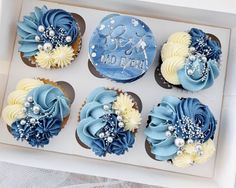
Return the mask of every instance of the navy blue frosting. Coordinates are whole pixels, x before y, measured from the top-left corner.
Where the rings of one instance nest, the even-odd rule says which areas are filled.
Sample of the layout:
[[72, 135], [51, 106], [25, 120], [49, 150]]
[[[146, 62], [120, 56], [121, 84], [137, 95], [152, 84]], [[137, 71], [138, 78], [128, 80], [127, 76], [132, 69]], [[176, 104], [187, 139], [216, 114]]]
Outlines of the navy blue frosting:
[[[14, 122], [11, 127], [11, 132], [14, 137], [18, 140], [26, 140], [31, 146], [36, 147], [34, 146], [39, 147], [39, 146], [43, 147], [49, 143], [49, 139], [53, 137], [54, 136], [58, 135], [61, 129], [61, 121], [57, 119], [51, 118], [45, 118], [37, 120], [34, 124], [30, 122], [30, 118], [25, 118], [27, 119], [21, 119]], [[27, 122], [24, 124], [21, 123], [22, 120]]]
[[177, 136], [185, 139], [186, 140], [190, 139], [195, 140], [201, 142], [206, 142], [209, 138], [213, 139], [216, 127], [216, 123], [217, 123], [213, 115], [207, 106], [201, 103], [198, 99], [194, 98], [185, 98], [187, 99], [182, 99], [180, 103], [176, 106], [176, 118], [175, 122], [176, 132]]
[[[123, 127], [119, 127], [118, 124], [117, 115], [115, 114], [109, 114], [102, 117], [101, 117], [105, 122], [106, 120], [106, 125], [100, 130], [97, 133], [97, 139], [94, 139], [91, 144], [91, 148], [94, 153], [98, 156], [106, 156], [107, 153], [119, 155], [125, 154], [123, 153], [133, 146], [135, 140], [134, 135], [132, 132], [124, 130], [124, 128]], [[105, 132], [109, 132], [113, 140], [111, 143], [105, 141], [104, 138], [100, 138], [99, 135], [101, 133], [107, 133]]]
[[93, 64], [98, 72], [104, 76], [118, 82], [123, 82], [123, 83], [135, 81], [143, 75], [144, 75], [153, 62], [155, 57], [156, 51], [156, 44], [155, 39], [149, 27], [143, 22], [135, 18], [129, 16], [115, 15], [108, 15], [101, 21], [99, 25], [93, 33], [89, 43], [89, 53], [90, 59]]
[[218, 42], [218, 41], [211, 39], [211, 37], [208, 37], [206, 33], [201, 30], [196, 28], [192, 28], [189, 33], [191, 36], [191, 44], [190, 46], [195, 48], [197, 53], [204, 55], [208, 59], [210, 59], [218, 61], [220, 58], [221, 52], [222, 54], [220, 45]]
[[[79, 28], [77, 23], [71, 14], [61, 9], [51, 9], [46, 12], [42, 17], [40, 23], [46, 30], [46, 34], [44, 33], [40, 33], [38, 30], [38, 34], [42, 37], [41, 38], [44, 42], [50, 42], [54, 47], [59, 45], [72, 44], [77, 38], [79, 34]], [[55, 36], [52, 38], [49, 36], [47, 32], [51, 31], [49, 30], [53, 30], [55, 32]], [[66, 40], [66, 36], [70, 36], [72, 41], [68, 42]]]

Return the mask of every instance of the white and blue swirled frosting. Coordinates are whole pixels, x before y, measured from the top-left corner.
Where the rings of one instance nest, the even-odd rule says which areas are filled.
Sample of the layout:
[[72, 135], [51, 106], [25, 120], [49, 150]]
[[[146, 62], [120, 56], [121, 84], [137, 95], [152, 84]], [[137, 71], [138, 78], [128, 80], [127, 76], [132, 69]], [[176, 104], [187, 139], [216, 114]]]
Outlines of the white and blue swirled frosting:
[[[23, 21], [19, 22], [17, 26], [17, 32], [20, 38], [19, 41], [20, 46], [18, 50], [23, 53], [23, 56], [35, 62], [39, 66], [43, 68], [62, 67], [67, 66], [74, 58], [77, 52], [76, 53], [72, 47], [72, 44], [75, 43], [80, 36], [81, 35], [79, 26], [74, 18], [71, 13], [66, 12], [65, 10], [59, 9], [49, 9], [45, 6], [41, 7], [43, 8], [35, 7], [33, 12], [31, 12], [29, 16], [24, 16]], [[59, 57], [58, 52], [60, 55]]]
[[96, 28], [91, 37], [89, 44], [89, 56], [92, 63], [100, 74], [106, 77], [115, 81], [125, 83], [134, 81], [143, 76], [152, 64], [154, 60], [156, 53], [156, 43], [155, 38], [151, 30], [145, 23], [138, 19], [133, 17], [115, 14], [112, 14], [105, 17], [99, 24]]
[[107, 153], [112, 154], [121, 155], [125, 153], [130, 148], [132, 148], [135, 140], [135, 133], [137, 129], [141, 122], [141, 117], [139, 111], [135, 107], [135, 102], [130, 95], [111, 89], [101, 87], [92, 91], [90, 95], [88, 96], [85, 104], [81, 109], [79, 117], [80, 121], [77, 127], [77, 136], [81, 142], [92, 150], [97, 156], [101, 156], [105, 157]]
[[4, 120], [7, 124], [11, 133], [17, 141], [18, 140], [25, 141], [33, 147], [43, 147], [48, 144], [50, 140], [53, 136], [57, 136], [61, 130], [65, 122], [63, 121], [70, 115], [70, 100], [66, 97], [61, 89], [51, 82], [43, 80], [35, 79], [23, 79], [19, 81], [16, 87], [16, 90], [10, 93], [7, 100], [8, 105], [3, 109], [2, 115]]
[[177, 85], [182, 86], [185, 90], [192, 91], [199, 91], [208, 88], [212, 86], [216, 78], [219, 76], [220, 58], [222, 52], [221, 47], [219, 40], [214, 37], [210, 34], [208, 34], [197, 28], [193, 28], [188, 32], [178, 32], [173, 34], [169, 37], [167, 42], [163, 46], [161, 52], [161, 58], [162, 62], [161, 67], [161, 71], [162, 75], [166, 81], [173, 85]]
[[195, 98], [184, 98], [180, 99], [176, 97], [170, 96], [165, 96], [157, 107], [156, 105], [149, 114], [149, 119], [147, 128], [145, 130], [145, 135], [147, 136], [147, 140], [150, 145], [151, 152], [155, 157], [156, 160], [165, 161], [171, 161], [175, 166], [180, 167], [187, 167], [194, 164], [200, 164], [206, 162], [214, 153], [215, 149], [213, 141], [215, 131], [216, 127], [216, 121], [213, 115], [208, 107]]

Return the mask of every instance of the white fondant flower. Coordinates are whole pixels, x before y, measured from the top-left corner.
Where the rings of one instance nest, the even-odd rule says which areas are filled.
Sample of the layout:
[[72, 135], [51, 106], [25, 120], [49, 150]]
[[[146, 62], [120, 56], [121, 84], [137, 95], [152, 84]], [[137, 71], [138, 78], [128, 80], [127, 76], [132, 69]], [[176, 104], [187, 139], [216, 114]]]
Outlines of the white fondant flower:
[[57, 64], [57, 66], [62, 68], [69, 65], [70, 64], [72, 63], [70, 62], [74, 60], [74, 51], [72, 47], [70, 46], [60, 46], [58, 47], [53, 50], [53, 54], [52, 56], [54, 60], [55, 64]]
[[141, 116], [138, 110], [133, 109], [129, 111], [127, 111], [127, 112], [124, 116], [124, 123], [125, 123], [124, 127], [125, 129], [133, 132], [134, 131], [138, 128], [141, 123]]
[[52, 51], [47, 52], [42, 50], [40, 51], [39, 51], [35, 57], [37, 65], [43, 68], [48, 69], [49, 69], [55, 66], [56, 65], [53, 57]]

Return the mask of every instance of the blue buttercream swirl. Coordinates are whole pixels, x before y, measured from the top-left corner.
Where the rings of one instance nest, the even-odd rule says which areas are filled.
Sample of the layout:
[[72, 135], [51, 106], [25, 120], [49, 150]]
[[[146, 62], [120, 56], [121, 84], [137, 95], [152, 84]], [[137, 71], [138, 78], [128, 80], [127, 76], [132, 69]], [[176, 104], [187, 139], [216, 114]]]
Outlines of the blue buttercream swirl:
[[23, 21], [18, 23], [17, 26], [17, 32], [20, 37], [19, 44], [20, 44], [19, 51], [24, 53], [24, 57], [26, 57], [28, 58], [35, 55], [38, 51], [38, 45], [41, 44], [42, 46], [42, 41], [36, 41], [35, 38], [38, 34], [38, 27], [40, 24], [41, 19], [43, 16], [47, 11], [47, 7], [45, 6], [41, 7], [43, 8], [35, 7], [34, 12], [31, 12], [29, 16], [24, 16]]
[[[49, 143], [49, 139], [57, 135], [61, 130], [61, 121], [57, 119], [51, 118], [45, 118], [37, 120], [33, 125], [30, 121], [31, 117], [26, 117], [25, 119], [21, 119], [14, 122], [11, 126], [11, 132], [14, 137], [18, 140], [20, 139], [21, 141], [26, 140], [31, 146], [35, 147], [39, 147], [39, 146], [43, 147]], [[25, 120], [25, 124], [20, 123]]]
[[176, 114], [176, 106], [180, 103], [180, 99], [176, 97], [169, 96], [165, 96], [157, 107], [156, 105], [149, 114], [149, 117], [150, 121], [147, 128], [145, 130], [145, 134], [147, 137], [147, 141], [150, 143], [151, 147], [151, 152], [156, 156], [154, 157], [158, 160], [167, 160], [171, 159], [176, 156], [178, 149], [178, 147], [174, 144], [175, 138], [174, 136], [168, 137], [166, 135], [166, 131], [168, 131], [168, 126], [171, 124], [175, 124]]
[[[88, 97], [85, 104], [82, 108], [80, 112], [80, 121], [77, 127], [77, 134], [82, 143], [83, 143], [92, 149], [93, 152], [98, 156], [106, 156], [107, 153], [113, 153], [119, 155], [124, 154], [124, 152], [128, 150], [128, 148], [133, 146], [134, 140], [134, 134], [129, 131], [124, 130], [124, 128], [118, 126], [117, 116], [111, 109], [112, 103], [116, 100], [117, 96], [117, 92], [113, 90], [106, 89], [102, 87], [94, 90]], [[104, 105], [110, 106], [110, 110], [104, 110]], [[109, 143], [107, 140], [109, 136], [113, 140]], [[103, 136], [101, 137], [101, 133]]]
[[[176, 156], [179, 149], [175, 144], [176, 138], [182, 138], [186, 142], [191, 139], [191, 140], [202, 143], [207, 141], [209, 139], [213, 139], [216, 126], [216, 120], [207, 106], [201, 103], [198, 99], [192, 98], [180, 99], [176, 97], [168, 96], [162, 99], [161, 103], [157, 106], [155, 106], [149, 114], [149, 120], [147, 128], [145, 130], [145, 135], [147, 136], [147, 140], [150, 144], [152, 152], [157, 160], [168, 160], [172, 159]], [[170, 127], [172, 127], [172, 131], [171, 135], [165, 134], [170, 131]]]
[[195, 60], [191, 60], [191, 58], [187, 58], [185, 64], [185, 66], [178, 71], [178, 75], [180, 82], [180, 83], [184, 89], [191, 91], [198, 91], [204, 89], [206, 89], [213, 85], [214, 81], [219, 75], [219, 65], [217, 61], [209, 59], [206, 63], [202, 61], [201, 57], [196, 57]]
[[213, 115], [207, 106], [201, 103], [198, 99], [194, 98], [185, 98], [187, 99], [182, 99], [180, 103], [177, 105], [176, 110], [176, 124], [175, 124], [177, 136], [182, 138], [186, 140], [189, 139], [203, 143], [207, 141], [209, 138], [213, 139], [216, 127], [216, 121]]
[[27, 98], [31, 96], [33, 97], [33, 99], [34, 105], [39, 107], [40, 109], [40, 113], [38, 114], [34, 114], [33, 112], [29, 111], [30, 115], [35, 118], [38, 119], [42, 118], [47, 117], [55, 118], [61, 121], [63, 121], [63, 119], [69, 115], [70, 111], [70, 104], [69, 100], [60, 89], [48, 84], [45, 84], [41, 86], [33, 89], [34, 90], [31, 90], [27, 97]]
[[221, 53], [222, 53], [221, 50], [220, 43], [219, 45], [218, 41], [211, 39], [211, 37], [207, 36], [207, 34], [201, 30], [196, 28], [192, 28], [189, 33], [191, 36], [191, 43], [190, 47], [194, 47], [196, 50], [196, 52], [202, 55], [207, 56], [205, 57], [209, 60], [210, 59], [214, 60], [219, 61]]
[[[79, 29], [78, 25], [76, 21], [71, 14], [61, 9], [51, 9], [46, 12], [42, 17], [40, 23], [45, 29], [47, 34], [38, 32], [44, 42], [49, 42], [55, 46], [63, 45], [67, 44], [69, 45], [73, 43], [77, 38], [79, 34]], [[51, 31], [49, 30], [54, 30], [55, 34], [52, 38], [47, 32]], [[71, 37], [71, 41], [66, 41], [66, 40], [67, 35]]]

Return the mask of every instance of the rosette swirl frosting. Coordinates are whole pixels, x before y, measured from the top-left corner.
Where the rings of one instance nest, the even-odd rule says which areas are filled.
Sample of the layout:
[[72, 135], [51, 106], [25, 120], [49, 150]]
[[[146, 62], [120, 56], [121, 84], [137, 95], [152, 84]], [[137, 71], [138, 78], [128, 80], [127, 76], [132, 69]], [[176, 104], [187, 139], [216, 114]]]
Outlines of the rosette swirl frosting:
[[193, 59], [190, 58], [186, 59], [185, 66], [178, 71], [178, 76], [181, 84], [184, 89], [191, 91], [198, 91], [204, 89], [206, 89], [213, 85], [214, 81], [219, 75], [219, 66], [217, 61], [215, 60], [209, 60], [205, 63], [206, 62], [203, 62], [201, 58], [198, 57]]
[[198, 155], [198, 149], [202, 147], [197, 145], [204, 143], [210, 139], [213, 139], [216, 127], [216, 120], [207, 106], [203, 104], [197, 99], [193, 98], [179, 99], [175, 97], [168, 96], [163, 98], [163, 99], [159, 105], [154, 107], [149, 116], [149, 122], [145, 132], [147, 139], [151, 146], [151, 151], [155, 156], [156, 160], [172, 160], [183, 151], [180, 149], [189, 144], [196, 143], [196, 152]]
[[28, 94], [28, 97], [32, 97], [33, 99], [34, 105], [39, 107], [40, 109], [40, 113], [38, 114], [31, 113], [32, 116], [36, 116], [37, 119], [47, 116], [58, 119], [62, 122], [64, 118], [69, 115], [70, 111], [70, 104], [69, 100], [64, 94], [61, 90], [48, 84], [46, 84], [42, 86], [34, 89]]
[[47, 11], [47, 7], [45, 6], [41, 7], [43, 8], [35, 7], [34, 12], [31, 12], [29, 16], [24, 16], [23, 21], [18, 23], [17, 28], [17, 32], [21, 39], [19, 40], [20, 48], [19, 46], [19, 51], [24, 53], [24, 57], [26, 57], [28, 58], [35, 55], [38, 51], [38, 45], [41, 44], [42, 46], [42, 41], [35, 40], [36, 36], [38, 36], [38, 28], [40, 24], [41, 19], [43, 16]]
[[[80, 112], [80, 121], [77, 128], [77, 134], [81, 142], [91, 148], [94, 153], [98, 156], [106, 156], [107, 153], [119, 155], [125, 154], [124, 153], [129, 150], [127, 149], [132, 147], [134, 142], [134, 134], [132, 131], [125, 129], [125, 121], [122, 123], [121, 110], [118, 114], [117, 111], [119, 109], [126, 109], [126, 105], [124, 108], [112, 109], [115, 101], [117, 102], [118, 95], [117, 91], [103, 88], [97, 88], [87, 97], [86, 104], [82, 108]], [[121, 100], [114, 106], [119, 107]], [[122, 99], [128, 99], [124, 96], [122, 95]]]
[[[55, 36], [61, 40], [60, 43], [61, 44], [72, 44], [77, 38], [79, 34], [79, 28], [75, 20], [71, 14], [61, 9], [50, 9], [52, 10], [48, 10], [42, 17], [40, 23], [46, 30], [48, 29], [50, 30], [51, 29], [55, 32]], [[41, 34], [42, 37], [45, 42], [49, 42], [53, 44], [54, 46], [57, 45], [57, 44], [53, 42], [50, 38], [45, 35]], [[70, 41], [66, 40], [66, 37], [70, 36]]]

